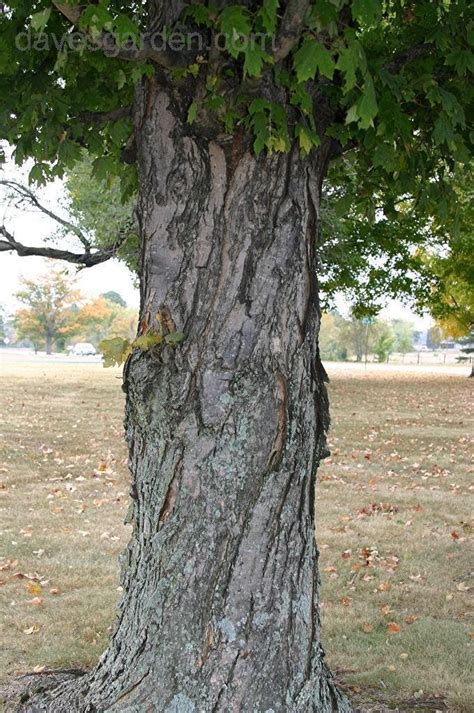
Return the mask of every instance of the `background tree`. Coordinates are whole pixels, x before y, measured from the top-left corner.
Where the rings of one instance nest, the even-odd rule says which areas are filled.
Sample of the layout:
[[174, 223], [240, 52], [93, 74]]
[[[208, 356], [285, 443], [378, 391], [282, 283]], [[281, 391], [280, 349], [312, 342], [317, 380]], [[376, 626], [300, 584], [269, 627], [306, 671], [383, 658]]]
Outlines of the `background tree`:
[[468, 355], [467, 357], [471, 363], [471, 370], [470, 377], [474, 379], [474, 364], [473, 357], [471, 356], [474, 352], [474, 329], [471, 329], [470, 333], [458, 339], [458, 340], [461, 345], [461, 353]]
[[404, 320], [396, 319], [391, 322], [391, 326], [393, 331], [394, 337], [393, 350], [400, 353], [404, 356], [408, 352], [413, 351], [414, 333], [414, 328], [412, 323]]
[[[467, 1], [433, 2], [298, 0], [208, 4], [156, 0], [126, 4], [118, 0], [82, 4], [12, 1], [0, 19], [3, 40], [0, 49], [0, 136], [15, 145], [15, 159], [34, 158], [31, 178], [38, 181], [62, 174], [87, 148], [95, 155], [93, 171], [101, 180], [120, 172], [125, 195], [137, 187], [134, 169], [118, 168], [120, 157], [137, 164], [141, 295], [140, 336], [125, 367], [127, 437], [130, 448], [134, 532], [124, 560], [122, 604], [110, 646], [93, 673], [40, 696], [40, 703], [55, 710], [131, 710], [151, 706], [161, 711], [227, 710], [348, 711], [350, 707], [325, 666], [319, 631], [317, 551], [314, 542], [314, 481], [317, 464], [326, 451], [327, 401], [317, 345], [319, 325], [317, 244], [321, 218], [321, 188], [333, 161], [336, 184], [352, 182], [362, 209], [375, 220], [381, 194], [389, 211], [410, 199], [433, 218], [449, 207], [445, 181], [458, 161], [468, 161], [470, 136], [466, 120], [472, 99], [471, 6]], [[80, 53], [43, 38], [71, 36], [74, 27], [86, 34]], [[16, 36], [27, 29], [37, 43], [27, 52]], [[7, 230], [1, 249], [21, 251]], [[187, 337], [176, 347], [165, 339], [178, 331]], [[349, 151], [351, 174], [345, 174]]]
[[127, 303], [120, 294], [115, 291], [109, 291], [102, 294], [101, 297], [122, 307], [125, 308], [127, 307]]
[[136, 333], [137, 320], [135, 310], [129, 310], [118, 303], [114, 292], [112, 301], [104, 295], [84, 304], [77, 316], [81, 326], [80, 333], [85, 340], [91, 342], [97, 347], [102, 340], [113, 337], [122, 337], [132, 341]]
[[61, 270], [50, 270], [47, 274], [35, 279], [22, 278], [22, 288], [16, 295], [17, 299], [25, 306], [16, 312], [14, 322], [17, 333], [17, 338], [25, 338], [31, 340], [37, 351], [44, 344], [47, 354], [51, 354], [55, 343], [58, 339], [71, 336], [79, 331], [80, 327], [77, 311], [73, 309], [80, 297], [79, 293], [73, 289], [72, 280], [69, 274]]
[[0, 304], [0, 346], [5, 346], [5, 338], [7, 337], [6, 330], [6, 313], [5, 309], [2, 304], [1, 306]]
[[428, 348], [435, 350], [439, 348], [444, 337], [443, 332], [439, 326], [435, 324], [427, 330], [427, 344]]
[[376, 326], [374, 338], [374, 343], [373, 350], [378, 362], [382, 363], [387, 361], [391, 352], [393, 351], [396, 341], [396, 337], [391, 326], [383, 322], [379, 321], [375, 326]]
[[333, 361], [346, 360], [348, 355], [348, 350], [343, 341], [341, 331], [346, 321], [336, 312], [323, 313], [321, 320], [321, 327], [319, 345], [321, 358], [324, 360]]

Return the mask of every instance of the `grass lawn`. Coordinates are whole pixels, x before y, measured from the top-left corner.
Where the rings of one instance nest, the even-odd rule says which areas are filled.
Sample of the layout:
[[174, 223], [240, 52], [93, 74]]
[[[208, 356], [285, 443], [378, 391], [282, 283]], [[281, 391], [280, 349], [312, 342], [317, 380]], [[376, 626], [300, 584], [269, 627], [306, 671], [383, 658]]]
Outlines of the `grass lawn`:
[[[474, 689], [469, 680], [469, 664], [474, 646], [468, 619], [469, 576], [470, 518], [469, 409], [473, 383], [466, 378], [415, 373], [347, 371], [336, 369], [330, 388], [333, 418], [331, 457], [321, 466], [317, 505], [317, 528], [321, 559], [323, 639], [330, 664], [349, 688], [353, 699], [375, 711], [382, 702], [401, 711], [426, 710], [473, 711]], [[2, 557], [0, 561], [0, 602], [4, 624], [0, 658], [1, 676], [46, 668], [92, 666], [106, 644], [119, 592], [117, 557], [130, 534], [122, 523], [128, 507], [128, 478], [122, 423], [123, 398], [118, 370], [103, 370], [100, 365], [26, 360], [20, 363], [6, 360], [1, 373], [0, 481]]]

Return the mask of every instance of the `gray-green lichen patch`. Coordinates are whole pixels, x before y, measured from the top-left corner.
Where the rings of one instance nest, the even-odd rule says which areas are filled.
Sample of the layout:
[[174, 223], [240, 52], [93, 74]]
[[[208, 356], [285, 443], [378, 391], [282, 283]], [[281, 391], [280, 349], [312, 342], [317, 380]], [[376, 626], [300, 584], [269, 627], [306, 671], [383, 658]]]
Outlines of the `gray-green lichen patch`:
[[196, 713], [196, 708], [194, 704], [191, 699], [182, 693], [177, 693], [179, 694], [175, 695], [169, 706], [165, 709], [164, 713]]

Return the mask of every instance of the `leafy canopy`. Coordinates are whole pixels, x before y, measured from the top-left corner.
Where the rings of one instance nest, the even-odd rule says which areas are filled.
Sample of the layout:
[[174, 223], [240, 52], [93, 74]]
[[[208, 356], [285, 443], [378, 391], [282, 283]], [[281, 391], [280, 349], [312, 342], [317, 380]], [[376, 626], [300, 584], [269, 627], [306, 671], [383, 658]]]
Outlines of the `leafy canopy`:
[[[131, 2], [97, 0], [93, 3], [10, 0], [0, 17], [0, 136], [15, 146], [15, 160], [35, 159], [30, 178], [40, 181], [59, 174], [79, 158], [83, 146], [95, 156], [94, 170], [100, 178], [120, 170], [126, 192], [133, 189], [133, 170], [118, 163], [132, 130], [128, 108], [133, 102], [134, 85], [139, 81], [174, 82], [178, 106], [191, 131], [220, 134], [243, 131], [257, 152], [288, 151], [295, 142], [306, 156], [326, 138], [340, 151], [358, 148], [353, 164], [362, 195], [369, 196], [387, 186], [397, 195], [416, 194], [421, 182], [430, 183], [421, 198], [435, 208], [442, 191], [442, 180], [456, 161], [467, 161], [471, 136], [466, 118], [472, 108], [472, 85], [474, 30], [472, 6], [468, 0], [316, 0], [268, 0], [238, 3]], [[155, 41], [165, 37], [165, 48]]]

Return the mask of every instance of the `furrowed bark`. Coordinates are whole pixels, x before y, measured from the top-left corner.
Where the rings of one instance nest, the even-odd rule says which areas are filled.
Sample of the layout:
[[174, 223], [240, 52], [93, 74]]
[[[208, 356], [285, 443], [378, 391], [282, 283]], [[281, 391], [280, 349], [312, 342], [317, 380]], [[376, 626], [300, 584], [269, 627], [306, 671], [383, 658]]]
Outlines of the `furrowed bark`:
[[140, 96], [141, 113], [136, 116], [140, 193], [139, 212], [143, 245], [141, 325], [184, 332], [186, 340], [176, 348], [158, 346], [146, 352], [135, 351], [125, 369], [126, 425], [132, 480], [134, 534], [122, 562], [123, 597], [111, 643], [93, 674], [57, 690], [44, 705], [50, 711], [156, 711], [172, 713], [351, 711], [348, 702], [337, 689], [325, 665], [320, 639], [318, 555], [314, 538], [314, 495], [316, 468], [324, 451], [329, 412], [317, 346], [319, 324], [315, 248], [319, 209], [319, 194], [326, 163], [324, 148], [311, 166], [294, 154], [256, 157], [236, 146], [224, 146], [194, 138], [176, 116], [167, 94], [158, 91], [151, 111], [144, 115], [148, 102]]

